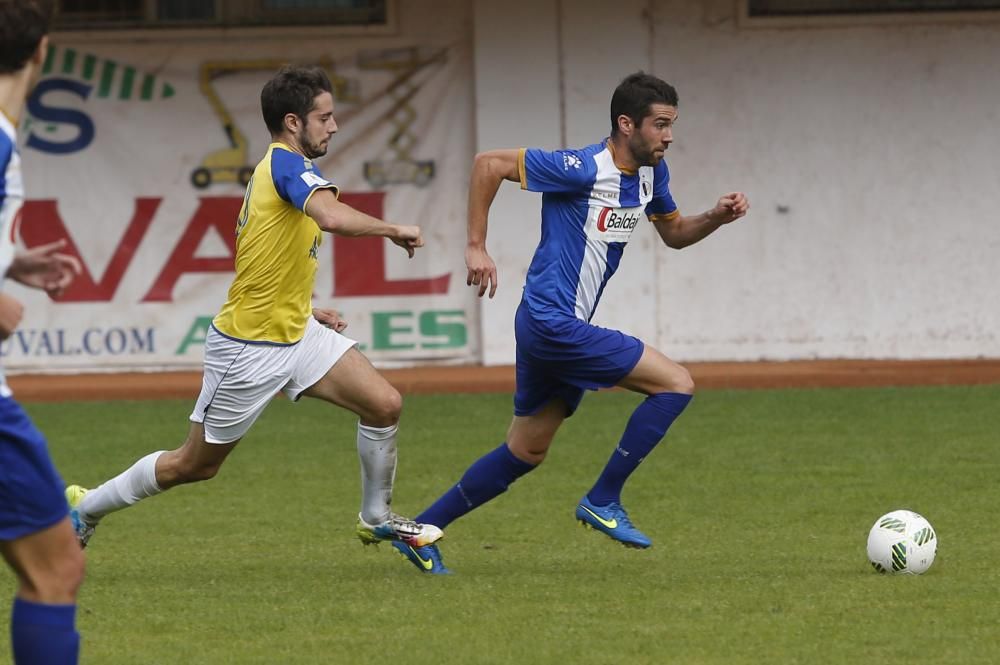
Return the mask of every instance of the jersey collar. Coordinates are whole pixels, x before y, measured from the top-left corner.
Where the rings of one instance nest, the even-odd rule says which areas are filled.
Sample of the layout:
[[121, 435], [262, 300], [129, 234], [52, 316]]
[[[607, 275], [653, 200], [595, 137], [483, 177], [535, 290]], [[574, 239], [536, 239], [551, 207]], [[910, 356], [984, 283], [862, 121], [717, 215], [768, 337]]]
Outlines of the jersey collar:
[[636, 174], [637, 170], [624, 167], [619, 164], [616, 158], [615, 149], [613, 142], [609, 136], [605, 141], [605, 143], [611, 155], [616, 168], [623, 173], [631, 176]]
[[0, 130], [7, 134], [13, 138], [16, 134], [17, 124], [14, 118], [13, 118], [4, 110], [0, 108]]

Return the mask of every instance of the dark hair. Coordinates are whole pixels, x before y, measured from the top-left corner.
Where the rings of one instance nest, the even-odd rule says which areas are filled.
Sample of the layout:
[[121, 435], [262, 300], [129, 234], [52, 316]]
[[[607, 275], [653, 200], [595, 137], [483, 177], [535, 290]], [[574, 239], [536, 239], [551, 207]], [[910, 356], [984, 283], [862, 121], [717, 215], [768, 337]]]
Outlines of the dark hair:
[[284, 129], [284, 117], [289, 113], [293, 113], [304, 121], [309, 112], [313, 109], [315, 98], [323, 92], [332, 92], [331, 82], [322, 68], [314, 66], [294, 66], [286, 65], [280, 69], [272, 79], [266, 83], [261, 92], [261, 107], [263, 118], [267, 127], [273, 135], [280, 134]]
[[678, 103], [678, 95], [674, 87], [655, 76], [639, 71], [628, 76], [621, 82], [615, 90], [612, 97], [610, 111], [612, 135], [618, 134], [618, 124], [617, 120], [620, 115], [627, 115], [637, 126], [641, 124], [643, 119], [650, 114], [650, 106], [657, 103], [677, 107]]
[[0, 74], [9, 74], [21, 70], [35, 53], [41, 40], [48, 32], [54, 9], [52, 0], [0, 0]]

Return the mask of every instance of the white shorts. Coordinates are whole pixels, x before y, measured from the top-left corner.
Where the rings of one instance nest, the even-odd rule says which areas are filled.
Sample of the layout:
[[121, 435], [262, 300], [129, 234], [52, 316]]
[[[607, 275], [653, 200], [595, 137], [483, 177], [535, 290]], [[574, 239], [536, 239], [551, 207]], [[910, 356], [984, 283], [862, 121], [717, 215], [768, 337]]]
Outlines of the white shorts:
[[190, 421], [204, 424], [206, 442], [222, 444], [235, 441], [243, 437], [273, 397], [280, 391], [293, 401], [305, 390], [318, 382], [337, 361], [358, 343], [319, 323], [310, 316], [303, 339], [293, 345], [276, 345], [246, 342], [227, 337], [211, 326], [205, 341], [203, 386]]

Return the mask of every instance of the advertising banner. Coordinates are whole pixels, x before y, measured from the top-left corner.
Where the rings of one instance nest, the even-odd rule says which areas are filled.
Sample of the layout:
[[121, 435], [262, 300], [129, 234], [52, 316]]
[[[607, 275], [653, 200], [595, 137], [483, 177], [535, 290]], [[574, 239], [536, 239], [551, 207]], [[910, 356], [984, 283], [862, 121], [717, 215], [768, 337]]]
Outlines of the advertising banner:
[[334, 86], [335, 116], [339, 127], [326, 156], [314, 161], [325, 176], [340, 187], [343, 201], [390, 222], [421, 225], [427, 245], [412, 259], [386, 239], [323, 236], [313, 305], [339, 309], [350, 325], [344, 333], [358, 340], [368, 356], [381, 365], [411, 365], [421, 361], [462, 362], [478, 358], [475, 295], [465, 287], [464, 261], [466, 188], [473, 151], [470, 44], [444, 38], [444, 45], [414, 43], [398, 35], [348, 40], [257, 40], [249, 51], [241, 41], [53, 44], [18, 131], [28, 198], [15, 232], [17, 243], [29, 247], [65, 238], [67, 252], [79, 256], [84, 272], [58, 302], [16, 286], [7, 288], [27, 306], [22, 326], [2, 346], [3, 362], [10, 372], [199, 368], [206, 329], [224, 300], [233, 274], [236, 222], [247, 181], [270, 141], [260, 113], [260, 88], [283, 63], [318, 64], [326, 69]]

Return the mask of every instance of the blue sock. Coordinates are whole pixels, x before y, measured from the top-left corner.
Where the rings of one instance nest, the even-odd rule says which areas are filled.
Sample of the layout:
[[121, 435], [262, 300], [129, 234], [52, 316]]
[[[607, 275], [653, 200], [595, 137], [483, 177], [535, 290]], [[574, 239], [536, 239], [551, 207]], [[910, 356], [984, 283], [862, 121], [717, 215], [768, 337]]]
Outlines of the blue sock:
[[485, 455], [470, 466], [458, 483], [446, 492], [426, 510], [415, 518], [417, 522], [432, 524], [442, 529], [458, 518], [503, 493], [513, 481], [534, 469], [536, 465], [532, 465], [517, 458], [509, 449], [505, 442], [498, 447]]
[[74, 627], [76, 605], [59, 605], [35, 603], [19, 598], [15, 598], [11, 618], [11, 636], [15, 664], [22, 665], [36, 664], [57, 665], [77, 664], [78, 660], [80, 638]]
[[680, 393], [659, 393], [648, 397], [635, 409], [619, 443], [594, 486], [588, 493], [588, 498], [594, 505], [603, 506], [613, 503], [620, 503], [621, 492], [627, 479], [643, 460], [663, 438], [671, 424], [681, 413], [692, 399], [693, 395]]

